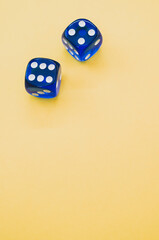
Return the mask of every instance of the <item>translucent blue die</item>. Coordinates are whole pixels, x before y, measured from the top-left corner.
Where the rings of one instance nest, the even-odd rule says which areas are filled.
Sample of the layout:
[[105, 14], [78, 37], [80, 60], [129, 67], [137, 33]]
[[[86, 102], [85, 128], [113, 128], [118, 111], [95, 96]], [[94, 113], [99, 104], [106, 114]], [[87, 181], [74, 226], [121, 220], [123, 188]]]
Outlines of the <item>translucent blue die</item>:
[[25, 87], [27, 92], [33, 96], [39, 97], [42, 98], [53, 98], [57, 96], [59, 92], [61, 81], [61, 68], [59, 63], [53, 60], [45, 58], [34, 58], [28, 63], [25, 76]]
[[98, 50], [102, 44], [102, 36], [99, 30], [93, 23], [86, 19], [78, 19], [71, 23], [65, 30], [62, 36], [62, 41], [66, 49], [73, 57], [79, 61], [85, 61], [92, 57]]

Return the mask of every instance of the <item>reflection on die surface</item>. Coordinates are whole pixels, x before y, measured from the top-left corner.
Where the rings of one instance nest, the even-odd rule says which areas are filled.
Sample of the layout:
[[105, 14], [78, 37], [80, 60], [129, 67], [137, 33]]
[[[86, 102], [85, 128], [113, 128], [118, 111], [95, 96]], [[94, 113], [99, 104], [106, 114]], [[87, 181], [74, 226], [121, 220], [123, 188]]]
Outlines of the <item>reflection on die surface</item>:
[[53, 60], [45, 58], [34, 58], [28, 63], [25, 76], [25, 88], [27, 92], [33, 96], [39, 97], [42, 98], [53, 98], [57, 96], [59, 92], [61, 81], [61, 67], [59, 63]]
[[76, 60], [81, 61], [85, 61], [92, 57], [99, 49], [101, 47], [103, 39], [101, 34], [99, 30], [93, 23], [86, 19], [78, 19], [73, 22], [67, 27], [62, 35], [62, 41], [66, 49]]

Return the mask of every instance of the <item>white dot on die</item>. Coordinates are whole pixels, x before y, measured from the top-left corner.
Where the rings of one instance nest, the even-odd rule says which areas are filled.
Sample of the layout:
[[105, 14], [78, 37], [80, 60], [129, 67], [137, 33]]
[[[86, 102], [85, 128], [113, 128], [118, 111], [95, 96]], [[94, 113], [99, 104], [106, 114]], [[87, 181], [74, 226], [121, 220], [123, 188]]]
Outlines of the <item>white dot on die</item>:
[[41, 63], [39, 67], [41, 68], [39, 69], [45, 69], [46, 68], [46, 64], [45, 63]]
[[90, 56], [90, 54], [88, 54], [85, 58], [86, 61]]
[[32, 68], [36, 68], [38, 66], [37, 62], [32, 62], [31, 65]]
[[45, 94], [43, 93], [45, 92], [41, 91], [36, 92], [39, 94]]
[[43, 92], [48, 93], [52, 92], [49, 90], [43, 90]]
[[80, 59], [76, 56], [74, 57], [78, 60]]
[[42, 82], [44, 80], [44, 76], [40, 75], [37, 77], [37, 81], [40, 82]]
[[85, 43], [85, 39], [83, 38], [79, 38], [78, 41], [79, 44], [82, 45]]
[[67, 43], [67, 42], [63, 37], [63, 41], [66, 45]]
[[35, 79], [35, 75], [34, 74], [30, 74], [28, 78], [31, 82], [32, 81]]
[[83, 20], [79, 22], [79, 26], [82, 27], [84, 27], [86, 24]]
[[49, 75], [46, 79], [47, 84], [48, 83], [51, 83], [53, 80], [54, 79], [50, 76]]
[[80, 54], [74, 49], [74, 52], [78, 55]]
[[69, 47], [65, 46], [66, 50], [68, 50], [68, 48]]
[[95, 30], [94, 29], [90, 29], [88, 32], [89, 37], [90, 36], [94, 36], [95, 34]]
[[69, 44], [69, 46], [72, 50], [74, 48]]
[[38, 96], [40, 95], [36, 93], [32, 93], [33, 96]]
[[100, 41], [100, 39], [98, 39], [95, 43], [94, 45], [97, 45]]
[[70, 29], [68, 32], [68, 33], [70, 36], [74, 36], [76, 32], [74, 29]]
[[50, 64], [48, 67], [49, 70], [54, 70], [55, 69], [55, 65], [54, 64]]
[[73, 52], [71, 50], [69, 51], [72, 56], [73, 54]]

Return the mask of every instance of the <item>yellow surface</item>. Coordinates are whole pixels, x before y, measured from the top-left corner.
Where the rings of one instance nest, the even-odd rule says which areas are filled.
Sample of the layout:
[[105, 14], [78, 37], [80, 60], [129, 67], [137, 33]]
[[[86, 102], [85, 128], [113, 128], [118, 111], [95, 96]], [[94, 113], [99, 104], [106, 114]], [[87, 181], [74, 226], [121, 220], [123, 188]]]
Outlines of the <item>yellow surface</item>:
[[[45, 0], [16, 0], [12, 1], [0, 0], [0, 22], [1, 26], [0, 49], [0, 109], [1, 113], [0, 124], [0, 240], [159, 240], [159, 66], [159, 34], [158, 30], [159, 16], [159, 0], [149, 0], [111, 1], [99, 0], [61, 1]], [[60, 93], [58, 99], [46, 100], [35, 98], [26, 93], [24, 89], [24, 77], [26, 65], [30, 59], [36, 57], [47, 57], [61, 62], [63, 75]], [[61, 35], [66, 26], [74, 20], [81, 17], [88, 18], [98, 26], [104, 36], [104, 43], [99, 52], [91, 59], [84, 63], [77, 62], [67, 53], [61, 42]]]

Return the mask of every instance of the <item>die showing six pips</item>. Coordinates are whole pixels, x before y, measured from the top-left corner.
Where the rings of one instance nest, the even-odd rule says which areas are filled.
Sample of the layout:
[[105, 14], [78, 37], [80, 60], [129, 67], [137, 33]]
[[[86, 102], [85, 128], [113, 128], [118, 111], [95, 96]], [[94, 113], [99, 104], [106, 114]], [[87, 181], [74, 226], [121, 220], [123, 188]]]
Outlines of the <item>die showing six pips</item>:
[[59, 63], [53, 60], [45, 58], [34, 58], [28, 63], [25, 76], [25, 88], [27, 92], [33, 96], [43, 98], [53, 98], [57, 96], [59, 92], [61, 81], [61, 67]]

